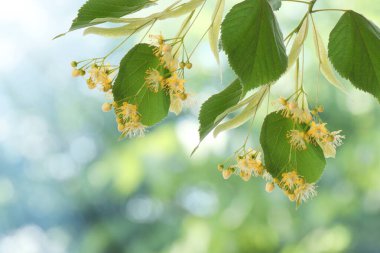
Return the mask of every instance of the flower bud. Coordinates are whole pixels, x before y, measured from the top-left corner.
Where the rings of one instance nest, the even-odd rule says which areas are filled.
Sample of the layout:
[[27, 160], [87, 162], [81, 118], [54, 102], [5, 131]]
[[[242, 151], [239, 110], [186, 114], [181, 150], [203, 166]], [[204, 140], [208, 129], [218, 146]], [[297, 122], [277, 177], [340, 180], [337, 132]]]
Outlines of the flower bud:
[[294, 102], [290, 102], [289, 105], [289, 109], [292, 110], [293, 110], [298, 107], [296, 103]]
[[321, 105], [316, 108], [319, 113], [325, 112], [324, 111], [323, 105], [322, 107]]
[[172, 49], [173, 48], [169, 45], [163, 45], [162, 50], [164, 53], [167, 53], [171, 51]]
[[266, 182], [265, 190], [269, 193], [273, 191], [275, 187], [274, 183], [272, 182], [268, 182], [267, 184]]
[[284, 106], [287, 105], [287, 100], [285, 98], [281, 97], [280, 97], [278, 101], [279, 101], [280, 104]]
[[107, 112], [111, 111], [112, 107], [112, 104], [110, 103], [104, 103], [102, 106], [102, 110], [103, 112]]
[[227, 170], [223, 170], [222, 175], [225, 180], [227, 180], [232, 175], [232, 171], [229, 169], [225, 169]]
[[119, 132], [123, 132], [123, 131], [125, 127], [123, 124], [118, 124], [118, 130]]
[[75, 77], [81, 76], [80, 75], [80, 70], [79, 70], [75, 68], [74, 68], [72, 72], [72, 76]]
[[289, 200], [293, 202], [294, 200], [295, 202], [296, 198], [295, 194], [289, 194], [288, 196]]
[[191, 64], [193, 63], [187, 62], [186, 64], [186, 68], [189, 69], [191, 69], [193, 65]]
[[75, 68], [77, 67], [78, 63], [76, 61], [72, 61], [71, 64], [72, 67]]

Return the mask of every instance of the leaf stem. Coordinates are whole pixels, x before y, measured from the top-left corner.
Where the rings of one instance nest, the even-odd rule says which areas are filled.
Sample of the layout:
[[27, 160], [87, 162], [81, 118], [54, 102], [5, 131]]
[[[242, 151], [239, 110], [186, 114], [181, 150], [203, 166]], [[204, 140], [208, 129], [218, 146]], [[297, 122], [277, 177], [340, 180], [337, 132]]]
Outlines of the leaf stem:
[[342, 9], [318, 9], [316, 10], [312, 10], [311, 13], [323, 12], [328, 11], [338, 11], [345, 12], [350, 10]]
[[310, 3], [310, 2], [299, 0], [282, 0], [285, 2], [290, 2], [301, 3], [309, 5]]

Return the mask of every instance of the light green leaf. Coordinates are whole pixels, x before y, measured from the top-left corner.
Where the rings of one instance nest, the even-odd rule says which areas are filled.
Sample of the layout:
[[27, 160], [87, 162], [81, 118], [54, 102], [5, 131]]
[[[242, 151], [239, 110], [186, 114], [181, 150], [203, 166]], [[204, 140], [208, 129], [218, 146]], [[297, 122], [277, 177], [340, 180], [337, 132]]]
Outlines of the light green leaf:
[[245, 89], [247, 90], [276, 81], [286, 71], [288, 62], [282, 34], [272, 9], [267, 0], [246, 0], [234, 6], [226, 16], [222, 24], [221, 34], [222, 45], [228, 57], [230, 65], [241, 80]]
[[206, 0], [192, 0], [188, 2], [172, 8], [161, 13], [160, 18], [160, 19], [175, 18], [191, 12], [200, 6]]
[[340, 74], [343, 77], [350, 80], [355, 87], [370, 93], [376, 97], [380, 102], [380, 29], [373, 23], [361, 15], [353, 11], [347, 11], [341, 18], [331, 33], [328, 48], [329, 56], [334, 67]]
[[266, 116], [263, 124], [260, 138], [260, 142], [263, 149], [266, 168], [274, 178], [281, 178], [282, 173], [295, 170], [300, 175], [309, 183], [314, 183], [320, 178], [324, 170], [326, 163], [323, 152], [320, 146], [307, 143], [307, 150], [298, 151], [291, 148], [287, 135], [288, 131], [295, 129], [299, 130], [305, 128], [305, 125], [295, 124], [291, 119], [285, 118], [281, 115], [281, 112], [274, 112]]
[[115, 81], [113, 88], [114, 99], [116, 103], [126, 102], [137, 105], [139, 114], [141, 115], [141, 123], [147, 126], [151, 126], [157, 123], [167, 116], [170, 104], [170, 97], [163, 89], [157, 93], [150, 91], [145, 84], [146, 71], [151, 68], [157, 68], [159, 64], [159, 59], [154, 55], [153, 50], [155, 48], [147, 44], [138, 44], [133, 48], [132, 48], [122, 60], [120, 64], [119, 73]]
[[219, 93], [212, 96], [205, 102], [203, 104], [200, 111], [199, 118], [200, 125], [199, 130], [200, 138], [201, 142], [207, 135], [211, 131], [222, 121], [224, 117], [220, 119], [216, 120], [216, 118], [226, 110], [231, 107], [237, 104], [240, 100], [242, 96], [242, 87], [239, 80], [236, 80], [229, 85], [229, 86]]
[[337, 78], [331, 65], [328, 56], [326, 48], [322, 39], [318, 31], [315, 26], [315, 24], [313, 24], [313, 35], [316, 52], [319, 62], [319, 68], [321, 72], [328, 82], [335, 86], [337, 88], [346, 93], [345, 88]]
[[[102, 18], [119, 18], [126, 15], [133, 13], [151, 5], [156, 1], [148, 0], [89, 0], [79, 9], [77, 17], [74, 19], [69, 31], [73, 31], [82, 28], [95, 25], [100, 23], [91, 22], [95, 19]], [[62, 34], [55, 37], [57, 38], [66, 34]]]
[[222, 132], [236, 128], [242, 125], [250, 119], [255, 115], [269, 89], [269, 85], [265, 85], [267, 86], [262, 87], [251, 97], [250, 101], [241, 113], [240, 113], [233, 118], [221, 124], [216, 127], [213, 133], [214, 137], [216, 137]]
[[300, 28], [295, 39], [294, 40], [292, 47], [289, 54], [288, 61], [288, 70], [294, 65], [296, 61], [299, 57], [301, 51], [305, 41], [308, 35], [309, 21], [309, 16], [307, 15], [304, 20]]
[[225, 5], [225, 0], [216, 0], [216, 4], [212, 18], [212, 23], [210, 27], [209, 34], [209, 41], [211, 50], [213, 53], [218, 64], [219, 64], [219, 58], [218, 41], [220, 32], [220, 28], [222, 21], [223, 14]]
[[118, 18], [132, 13], [151, 5], [155, 1], [145, 0], [89, 0], [79, 9], [77, 17], [73, 21], [70, 31], [90, 26], [97, 24], [90, 22], [97, 18]]
[[85, 29], [83, 33], [83, 35], [87, 35], [91, 34], [94, 35], [98, 35], [106, 37], [118, 37], [127, 36], [133, 34], [142, 29], [148, 25], [148, 23], [144, 24], [131, 23], [126, 25], [118, 27], [111, 28], [95, 27], [90, 27]]
[[126, 23], [126, 25], [112, 28], [92, 27], [87, 28], [84, 32], [84, 35], [92, 34], [97, 35], [108, 37], [116, 37], [127, 36], [133, 34], [149, 25], [153, 22], [157, 20], [163, 20], [180, 16], [185, 14], [188, 12], [192, 12], [204, 2], [204, 0], [194, 0], [177, 6], [178, 1], [174, 3], [161, 12], [151, 14], [151, 15], [144, 18], [102, 18], [93, 20], [92, 23], [101, 22]]
[[276, 11], [280, 9], [282, 5], [282, 0], [268, 0], [269, 4], [271, 5], [272, 9]]

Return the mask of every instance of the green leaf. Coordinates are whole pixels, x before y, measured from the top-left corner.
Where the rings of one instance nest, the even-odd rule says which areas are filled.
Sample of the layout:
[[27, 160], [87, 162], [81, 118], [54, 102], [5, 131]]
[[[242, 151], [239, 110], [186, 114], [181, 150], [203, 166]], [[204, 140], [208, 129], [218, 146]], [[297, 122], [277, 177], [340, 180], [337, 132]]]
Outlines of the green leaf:
[[220, 120], [215, 121], [217, 117], [229, 108], [237, 104], [240, 100], [242, 96], [242, 87], [239, 80], [236, 80], [233, 82], [221, 92], [212, 96], [205, 102], [203, 104], [200, 111], [199, 118], [200, 125], [199, 132], [201, 140], [205, 138], [210, 131], [215, 128], [215, 126], [219, 124], [223, 119], [218, 119]]
[[319, 62], [319, 67], [320, 71], [329, 83], [333, 85], [337, 88], [346, 93], [345, 88], [337, 78], [330, 63], [325, 45], [314, 23], [313, 25], [313, 36], [316, 52]]
[[308, 35], [309, 25], [309, 16], [307, 15], [302, 23], [302, 24], [295, 38], [291, 49], [288, 58], [288, 70], [294, 65], [299, 57], [305, 41]]
[[137, 105], [139, 114], [141, 115], [141, 123], [147, 126], [151, 126], [159, 122], [167, 116], [170, 104], [170, 96], [163, 90], [155, 93], [148, 89], [145, 82], [146, 71], [151, 68], [157, 68], [159, 64], [159, 59], [154, 55], [153, 50], [155, 48], [147, 44], [138, 44], [129, 51], [125, 57], [121, 60], [119, 72], [114, 84], [113, 89], [114, 100], [119, 103], [122, 102], [126, 102]]
[[[200, 138], [200, 142], [222, 121], [224, 117], [216, 120], [218, 116], [231, 107], [235, 105], [239, 102], [243, 95], [242, 94], [243, 90], [239, 80], [236, 80], [229, 85], [229, 86], [219, 93], [212, 96], [205, 102], [203, 104], [201, 107], [200, 113], [198, 118], [200, 123], [199, 132]], [[193, 154], [196, 151], [197, 147], [193, 150]]]
[[272, 9], [276, 11], [280, 9], [282, 5], [282, 0], [268, 0], [269, 4], [271, 5]]
[[374, 24], [363, 16], [353, 11], [347, 11], [341, 18], [330, 34], [328, 49], [329, 57], [336, 70], [345, 78], [350, 80], [354, 86], [372, 94], [380, 101], [380, 29]]
[[[103, 22], [90, 22], [95, 19], [104, 18], [119, 18], [129, 14], [133, 13], [151, 5], [155, 1], [147, 0], [88, 0], [79, 10], [76, 18], [74, 19], [69, 31], [73, 31], [78, 29], [96, 25]], [[63, 36], [66, 33], [59, 35], [56, 38]]]
[[246, 0], [234, 6], [226, 16], [222, 24], [222, 33], [221, 38], [222, 42], [222, 46], [228, 57], [231, 66], [241, 80], [245, 89], [247, 90], [276, 81], [286, 70], [288, 61], [281, 31], [272, 9], [267, 0]]
[[322, 174], [325, 167], [326, 163], [322, 149], [318, 145], [308, 144], [306, 150], [299, 151], [291, 148], [287, 135], [288, 131], [295, 129], [300, 129], [305, 128], [305, 125], [296, 124], [290, 119], [283, 117], [280, 112], [275, 112], [268, 115], [265, 119], [263, 124], [260, 138], [260, 142], [263, 149], [266, 169], [268, 170], [273, 177], [281, 178], [281, 174], [285, 172], [296, 170], [299, 175], [303, 176], [307, 183], [311, 183], [316, 182]]
[[225, 4], [225, 0], [217, 0], [216, 3], [215, 9], [212, 18], [212, 23], [210, 27], [209, 34], [209, 39], [210, 47], [218, 64], [220, 63], [218, 45], [219, 41], [220, 27], [222, 22], [222, 18], [224, 10]]
[[[213, 133], [214, 137], [216, 137], [222, 132], [236, 128], [242, 125], [255, 116], [267, 93], [268, 93], [270, 87], [271, 86], [267, 85], [262, 87], [256, 92], [251, 96], [250, 101], [244, 109], [237, 115], [233, 118], [221, 124], [216, 127]], [[217, 119], [219, 118], [218, 116]]]

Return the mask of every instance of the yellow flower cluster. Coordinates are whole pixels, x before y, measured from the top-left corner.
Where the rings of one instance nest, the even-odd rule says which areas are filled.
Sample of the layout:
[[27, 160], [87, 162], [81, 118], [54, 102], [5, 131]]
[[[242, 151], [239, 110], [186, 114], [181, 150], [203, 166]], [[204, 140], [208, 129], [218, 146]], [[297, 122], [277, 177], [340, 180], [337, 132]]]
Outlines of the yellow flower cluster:
[[89, 89], [93, 89], [97, 87], [103, 92], [107, 92], [111, 91], [112, 87], [112, 79], [110, 76], [113, 72], [112, 68], [108, 65], [103, 65], [99, 66], [95, 63], [90, 67], [89, 68], [87, 63], [83, 67], [79, 68], [78, 67], [78, 63], [74, 61], [71, 64], [73, 68], [72, 73], [72, 77], [85, 76], [87, 72], [88, 74], [89, 72], [89, 76], [86, 80], [87, 85]]
[[263, 177], [266, 179], [271, 178], [269, 173], [265, 169], [262, 162], [261, 157], [261, 153], [252, 149], [247, 150], [249, 151], [243, 153], [236, 156], [236, 164], [232, 165], [225, 169], [223, 165], [218, 165], [218, 170], [222, 172], [222, 175], [224, 179], [230, 178], [232, 174], [239, 175], [244, 181], [248, 181], [252, 176], [257, 177]]
[[110, 66], [98, 66], [97, 64], [93, 64], [90, 69], [89, 72], [90, 76], [86, 81], [89, 88], [92, 89], [98, 87], [101, 91], [106, 92], [110, 91], [112, 88], [112, 77], [111, 79], [110, 75], [112, 72]]
[[[170, 96], [170, 111], [178, 115], [182, 111], [183, 103], [188, 97], [184, 86], [185, 82], [183, 78], [183, 66], [182, 68], [183, 61], [180, 65], [177, 57], [172, 53], [173, 49], [172, 45], [166, 43], [162, 35], [150, 35], [150, 38], [154, 41], [153, 45], [156, 46], [154, 53], [160, 60], [160, 66], [156, 69], [149, 69], [146, 73], [145, 82], [148, 87], [151, 91], [156, 93], [161, 90], [165, 90]], [[159, 70], [160, 68], [164, 73], [167, 72], [169, 73], [164, 76], [162, 76]], [[191, 62], [184, 65], [184, 66], [191, 69]]]
[[[315, 145], [319, 145], [322, 149], [326, 158], [335, 158], [336, 152], [336, 148], [343, 144], [342, 140], [346, 137], [340, 134], [342, 130], [330, 132], [326, 127], [326, 123], [321, 122], [319, 117], [319, 113], [323, 112], [323, 108], [320, 106], [317, 107], [310, 112], [309, 109], [303, 109], [299, 107], [297, 103], [293, 101], [289, 102], [283, 98], [279, 98], [280, 109], [283, 116], [287, 118], [291, 118], [294, 122], [299, 123], [303, 123], [307, 126], [306, 130], [297, 129], [291, 130], [287, 133], [287, 137], [292, 147], [297, 150], [307, 150], [307, 143], [311, 143]], [[313, 117], [314, 114], [315, 119]]]
[[281, 174], [281, 180], [275, 179], [274, 178], [274, 183], [275, 183], [281, 188], [291, 201], [296, 201], [298, 205], [299, 204], [308, 200], [316, 196], [317, 193], [315, 183], [311, 184], [306, 182], [305, 181], [300, 175], [298, 175], [296, 171], [289, 171], [291, 172], [286, 172]]
[[143, 136], [145, 132], [145, 126], [140, 122], [141, 118], [137, 110], [137, 105], [132, 104], [125, 102], [123, 102], [121, 106], [118, 106], [114, 101], [113, 105], [115, 108], [116, 117], [116, 121], [118, 125], [118, 130], [122, 133], [122, 137], [136, 137]]

